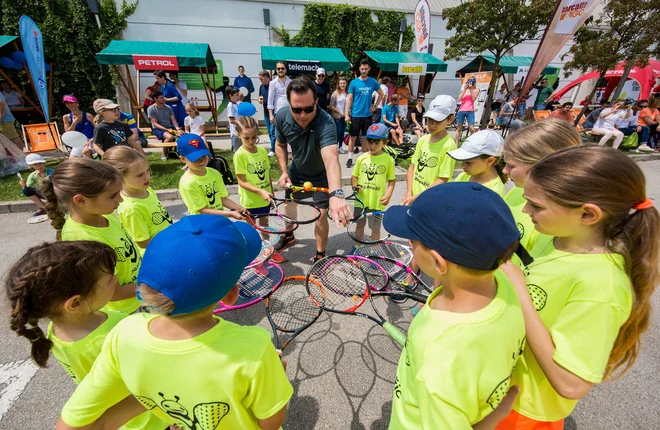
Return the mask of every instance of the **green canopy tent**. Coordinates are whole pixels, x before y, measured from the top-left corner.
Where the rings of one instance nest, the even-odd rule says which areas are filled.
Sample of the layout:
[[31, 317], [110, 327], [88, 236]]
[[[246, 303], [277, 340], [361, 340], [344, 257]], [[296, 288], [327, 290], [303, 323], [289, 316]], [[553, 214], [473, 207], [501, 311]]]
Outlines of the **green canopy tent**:
[[[480, 55], [476, 57], [469, 63], [457, 71], [455, 77], [461, 77], [467, 73], [491, 71], [495, 70], [495, 56], [491, 55]], [[531, 66], [534, 57], [520, 56], [503, 56], [500, 60], [500, 66], [504, 74], [516, 74], [519, 67], [527, 67]], [[556, 75], [559, 70], [557, 67], [549, 66], [544, 69], [543, 73], [547, 75]]]
[[[300, 66], [303, 72], [312, 72], [316, 70], [314, 67], [322, 67], [329, 71], [350, 71], [351, 64], [339, 48], [319, 48], [297, 47], [265, 46], [261, 46], [262, 68], [270, 70], [274, 70], [277, 61], [284, 61], [290, 65], [294, 63]], [[304, 71], [306, 63], [310, 65], [309, 69]]]
[[[365, 51], [365, 53], [370, 59], [376, 63], [379, 70], [378, 77], [379, 79], [382, 72], [393, 72], [399, 74], [407, 74], [405, 68], [407, 67], [411, 69], [425, 65], [426, 73], [420, 76], [418, 89], [418, 93], [428, 93], [432, 83], [437, 73], [447, 71], [447, 64], [432, 55], [427, 53], [407, 52], [371, 51]], [[415, 75], [420, 73], [411, 73]], [[411, 84], [409, 79], [408, 83]]]
[[[143, 109], [139, 101], [141, 97], [140, 90], [140, 73], [158, 70], [198, 73], [204, 85], [203, 86], [209, 105], [196, 107], [201, 111], [211, 112], [216, 129], [218, 125], [217, 112], [216, 86], [216, 73], [219, 68], [208, 44], [194, 43], [164, 42], [117, 40], [112, 40], [108, 46], [96, 55], [99, 64], [110, 65], [114, 68], [122, 84], [127, 91], [135, 108], [139, 112]], [[137, 88], [133, 83], [130, 71], [129, 65], [134, 65], [136, 72]], [[118, 72], [121, 65], [125, 67], [126, 79]]]

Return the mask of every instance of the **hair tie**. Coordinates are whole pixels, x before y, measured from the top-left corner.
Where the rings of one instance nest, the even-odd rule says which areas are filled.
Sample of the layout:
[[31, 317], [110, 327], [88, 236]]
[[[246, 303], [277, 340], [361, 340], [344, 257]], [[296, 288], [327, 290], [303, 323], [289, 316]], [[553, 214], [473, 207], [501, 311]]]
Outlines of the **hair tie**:
[[652, 207], [654, 207], [654, 203], [651, 199], [647, 198], [645, 198], [645, 200], [632, 206], [632, 209], [637, 210], [641, 210], [648, 209]]

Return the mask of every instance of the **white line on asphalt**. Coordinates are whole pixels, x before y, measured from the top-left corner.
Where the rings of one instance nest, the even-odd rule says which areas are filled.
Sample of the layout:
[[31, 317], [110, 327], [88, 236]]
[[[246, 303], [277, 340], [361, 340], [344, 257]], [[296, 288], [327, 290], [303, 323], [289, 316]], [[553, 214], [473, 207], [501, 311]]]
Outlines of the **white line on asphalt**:
[[25, 389], [30, 381], [35, 375], [39, 368], [29, 359], [2, 364], [0, 364], [0, 386], [5, 385], [0, 393], [0, 421]]

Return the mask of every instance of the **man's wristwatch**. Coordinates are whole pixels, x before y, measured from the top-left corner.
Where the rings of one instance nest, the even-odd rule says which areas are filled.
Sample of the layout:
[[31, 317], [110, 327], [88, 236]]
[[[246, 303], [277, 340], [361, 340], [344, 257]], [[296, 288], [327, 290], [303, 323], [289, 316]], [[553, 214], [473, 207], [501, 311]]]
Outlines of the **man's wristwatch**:
[[339, 188], [329, 193], [329, 196], [332, 197], [336, 197], [341, 199], [345, 199], [345, 194], [343, 190], [344, 189]]

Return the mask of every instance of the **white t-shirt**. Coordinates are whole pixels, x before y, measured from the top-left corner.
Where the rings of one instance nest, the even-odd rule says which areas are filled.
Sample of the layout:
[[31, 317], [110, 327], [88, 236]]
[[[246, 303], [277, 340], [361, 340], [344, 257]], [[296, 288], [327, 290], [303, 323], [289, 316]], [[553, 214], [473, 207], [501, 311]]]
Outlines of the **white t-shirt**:
[[616, 123], [616, 127], [619, 128], [626, 128], [630, 126], [636, 127], [638, 124], [639, 111], [635, 112], [631, 110], [631, 113], [628, 119], [618, 119]]
[[8, 106], [9, 107], [14, 107], [21, 106], [22, 104], [18, 96], [19, 96], [18, 92], [12, 90], [11, 89], [9, 93], [2, 91], [2, 95], [3, 95]]
[[613, 112], [611, 108], [605, 108], [601, 113], [601, 115], [608, 114], [606, 117], [599, 116], [598, 120], [594, 128], [615, 129], [615, 124], [620, 120], [626, 115], [626, 110], [618, 110]]
[[[184, 105], [188, 103], [188, 99], [177, 89], [177, 90], [181, 96], [181, 101]], [[183, 90], [187, 90], [187, 86], [184, 82], [180, 81], [179, 82], [179, 87]]]
[[506, 97], [505, 93], [498, 91], [494, 93], [494, 101], [497, 102], [501, 102], [505, 101]]
[[[387, 102], [388, 98], [388, 89], [386, 85], [382, 84], [381, 83], [380, 87], [384, 94], [383, 102], [375, 106], [378, 109], [382, 109], [385, 103]], [[372, 104], [376, 102], [379, 96], [378, 92], [376, 91], [375, 90], [372, 94]]]
[[[227, 106], [227, 116], [229, 121], [229, 117], [233, 117], [236, 121], [241, 116], [238, 112], [238, 105], [242, 102], [234, 103], [230, 102]], [[229, 123], [229, 127], [230, 133], [231, 136], [236, 135], [236, 128], [234, 124]]]
[[190, 132], [201, 136], [201, 135], [205, 130], [205, 122], [203, 118], [199, 115], [194, 118], [187, 116], [184, 121], [185, 126], [189, 126]]

